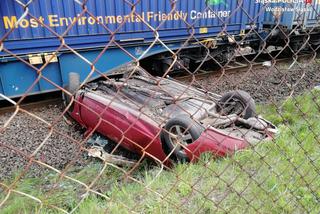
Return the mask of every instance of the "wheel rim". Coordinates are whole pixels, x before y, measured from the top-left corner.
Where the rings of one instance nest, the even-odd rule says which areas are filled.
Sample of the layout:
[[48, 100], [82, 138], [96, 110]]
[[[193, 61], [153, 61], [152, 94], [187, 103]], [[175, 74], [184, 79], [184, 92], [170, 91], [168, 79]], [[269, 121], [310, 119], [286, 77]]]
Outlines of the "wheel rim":
[[183, 150], [184, 149], [183, 146], [186, 146], [194, 141], [193, 140], [191, 133], [183, 127], [179, 125], [173, 125], [169, 130], [170, 134], [169, 136], [170, 142], [173, 146], [175, 148], [179, 151]]

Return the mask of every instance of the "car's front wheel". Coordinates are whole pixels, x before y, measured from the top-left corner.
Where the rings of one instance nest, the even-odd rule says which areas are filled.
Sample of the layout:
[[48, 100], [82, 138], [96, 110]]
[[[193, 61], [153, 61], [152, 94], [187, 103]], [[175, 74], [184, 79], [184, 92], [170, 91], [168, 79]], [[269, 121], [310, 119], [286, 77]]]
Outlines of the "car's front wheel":
[[168, 155], [172, 153], [170, 158], [176, 161], [182, 162], [189, 161], [189, 159], [185, 151], [185, 147], [197, 140], [200, 136], [203, 131], [203, 127], [192, 119], [187, 115], [181, 115], [174, 118], [169, 119], [163, 129], [161, 133], [161, 138], [164, 151]]

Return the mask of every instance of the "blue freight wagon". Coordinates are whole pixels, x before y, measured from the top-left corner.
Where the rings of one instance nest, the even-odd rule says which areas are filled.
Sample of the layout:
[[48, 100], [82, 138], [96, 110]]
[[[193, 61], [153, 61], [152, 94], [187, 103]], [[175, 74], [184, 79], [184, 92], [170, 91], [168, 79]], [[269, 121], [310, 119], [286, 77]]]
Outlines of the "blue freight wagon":
[[[164, 0], [143, 0], [139, 1], [129, 0], [33, 0], [0, 0], [0, 93], [10, 97], [22, 96], [32, 86], [28, 94], [35, 94], [58, 90], [58, 86], [63, 87], [68, 83], [69, 72], [78, 72], [82, 81], [90, 74], [89, 79], [97, 78], [101, 73], [106, 74], [112, 69], [136, 58], [140, 59], [149, 56], [181, 48], [190, 49], [202, 46], [201, 41], [211, 39], [215, 41], [214, 45], [229, 44], [231, 35], [234, 39], [240, 38], [243, 33], [247, 31], [259, 32], [262, 28], [264, 13], [261, 9], [261, 4], [244, 1], [222, 0], [180, 0], [176, 1]], [[162, 57], [162, 62], [168, 62], [166, 57]], [[189, 58], [184, 61], [197, 60], [193, 58]], [[42, 69], [40, 74], [35, 68]], [[194, 53], [193, 57], [199, 55]]]
[[257, 2], [262, 4], [265, 11], [264, 22], [264, 28], [267, 29], [272, 30], [274, 36], [270, 38], [269, 44], [284, 46], [289, 45], [290, 49], [294, 52], [298, 52], [302, 47], [305, 48], [310, 45], [316, 48], [320, 43], [320, 0], [256, 0]]

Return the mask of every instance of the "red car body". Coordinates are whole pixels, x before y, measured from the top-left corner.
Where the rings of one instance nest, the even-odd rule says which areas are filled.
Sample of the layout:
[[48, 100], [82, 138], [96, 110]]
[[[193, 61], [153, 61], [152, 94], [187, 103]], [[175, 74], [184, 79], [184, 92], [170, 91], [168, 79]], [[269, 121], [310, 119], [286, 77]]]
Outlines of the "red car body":
[[[149, 116], [152, 112], [152, 108], [148, 108], [149, 114], [143, 112], [149, 102], [139, 101], [141, 104], [136, 106], [136, 101], [131, 101], [127, 98], [133, 94], [128, 89], [141, 92], [138, 86], [128, 87], [128, 80], [122, 80], [118, 82], [113, 81], [105, 83], [104, 87], [108, 86], [107, 91], [113, 86], [114, 90], [107, 92], [103, 92], [95, 86], [86, 87], [80, 90], [75, 94], [72, 109], [70, 113], [71, 117], [73, 118], [90, 132], [97, 132], [114, 141], [120, 143], [121, 146], [131, 151], [147, 156], [164, 163], [168, 163], [172, 151], [165, 151], [161, 134], [168, 118], [166, 117], [158, 118]], [[212, 153], [216, 156], [223, 156], [234, 153], [236, 151], [248, 147], [251, 143], [244, 138], [238, 137], [208, 125], [202, 132], [200, 136], [193, 142], [184, 146], [184, 150], [188, 160], [193, 161], [197, 160], [202, 153], [208, 152]], [[181, 84], [172, 80], [165, 80], [174, 86], [178, 84], [183, 90], [189, 87]], [[269, 137], [268, 127], [260, 132], [265, 132], [264, 139]], [[200, 97], [203, 92], [191, 87]], [[175, 112], [175, 116], [180, 115], [176, 109], [171, 112]], [[121, 93], [127, 89], [127, 97]], [[145, 93], [146, 87], [141, 87], [141, 90]], [[199, 109], [203, 107], [200, 101]], [[182, 105], [186, 106], [186, 104], [181, 101]], [[172, 105], [179, 105], [178, 104], [170, 104], [170, 109]], [[168, 108], [166, 106], [162, 112]], [[162, 85], [157, 82], [158, 86]], [[193, 100], [192, 96], [189, 100]]]

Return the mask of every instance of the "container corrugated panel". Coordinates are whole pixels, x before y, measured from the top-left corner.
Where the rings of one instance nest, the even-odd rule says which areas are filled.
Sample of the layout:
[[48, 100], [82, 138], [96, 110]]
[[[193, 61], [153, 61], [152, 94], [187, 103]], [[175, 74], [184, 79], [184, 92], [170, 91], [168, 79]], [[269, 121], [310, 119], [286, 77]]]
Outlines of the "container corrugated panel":
[[300, 3], [296, 4], [294, 13], [293, 22], [293, 26], [300, 26], [304, 29], [307, 28], [311, 28], [320, 26], [320, 1], [316, 0], [311, 3], [307, 3], [307, 4], [303, 2], [298, 2]]
[[[17, 21], [24, 13], [24, 8], [14, 0], [1, 0], [0, 9], [0, 32], [2, 37], [13, 28], [14, 29], [5, 40], [5, 46], [9, 49], [18, 52], [31, 52], [44, 51], [58, 47], [61, 43], [56, 34], [63, 35], [74, 20], [75, 25], [71, 27], [64, 37], [66, 44], [76, 48], [87, 48], [99, 46], [105, 46], [111, 39], [111, 35], [115, 34], [115, 40], [137, 40], [142, 39], [146, 42], [155, 40], [155, 29], [159, 34], [161, 39], [165, 41], [170, 40], [181, 40], [190, 37], [193, 32], [193, 38], [215, 36], [221, 32], [229, 34], [239, 34], [241, 30], [250, 29], [254, 26], [257, 30], [262, 27], [263, 15], [263, 11], [261, 11], [261, 4], [256, 4], [249, 1], [219, 0], [178, 0], [175, 8], [172, 12], [172, 1], [168, 0], [143, 0], [139, 1], [131, 0], [88, 0], [86, 4], [87, 12], [83, 13], [83, 8], [80, 4], [73, 0], [39, 0], [33, 1], [28, 5], [29, 14], [16, 26]], [[47, 25], [50, 29], [45, 28], [34, 19], [37, 19]], [[135, 3], [135, 12], [132, 14], [132, 5], [129, 3]], [[19, 0], [25, 4], [28, 0]], [[99, 24], [97, 20], [104, 24]]]
[[[283, 3], [279, 2], [281, 3], [265, 3], [264, 6], [263, 5], [265, 11], [264, 16], [264, 25], [269, 25], [273, 26], [276, 25], [280, 25], [285, 26], [290, 29], [292, 28], [293, 20], [293, 11], [290, 10], [294, 8], [294, 6], [293, 4], [289, 4]], [[285, 8], [288, 8], [286, 9], [291, 11], [283, 11], [281, 10]]]
[[[264, 24], [270, 25], [274, 25], [278, 24], [285, 27], [289, 29], [289, 30], [294, 28], [297, 29], [315, 28], [320, 26], [320, 0], [293, 0], [291, 1], [286, 1], [275, 3], [270, 3], [266, 0], [264, 5], [265, 11]], [[283, 3], [288, 2], [290, 3]]]

